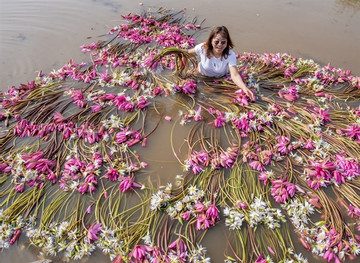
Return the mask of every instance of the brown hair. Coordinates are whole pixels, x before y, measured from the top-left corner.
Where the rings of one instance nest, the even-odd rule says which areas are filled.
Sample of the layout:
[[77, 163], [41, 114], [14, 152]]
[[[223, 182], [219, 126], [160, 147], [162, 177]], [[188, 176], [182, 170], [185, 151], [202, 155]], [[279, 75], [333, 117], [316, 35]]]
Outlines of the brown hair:
[[227, 45], [225, 49], [224, 49], [222, 53], [222, 57], [228, 58], [227, 57], [229, 54], [230, 48], [233, 48], [234, 46], [231, 40], [230, 35], [228, 29], [224, 26], [217, 26], [219, 27], [215, 27], [211, 32], [208, 38], [203, 47], [204, 48], [206, 49], [206, 55], [209, 59], [213, 52], [213, 48], [212, 41], [214, 37], [218, 34], [220, 34], [225, 38], [227, 39]]

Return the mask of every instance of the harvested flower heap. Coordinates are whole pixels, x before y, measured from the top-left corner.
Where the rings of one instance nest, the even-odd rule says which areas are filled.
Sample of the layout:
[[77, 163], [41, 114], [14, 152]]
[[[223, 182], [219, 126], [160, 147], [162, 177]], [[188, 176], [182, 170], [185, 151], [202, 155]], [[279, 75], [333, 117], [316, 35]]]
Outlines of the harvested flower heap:
[[[300, 243], [318, 259], [330, 262], [338, 262], [356, 258], [360, 252], [360, 105], [360, 79], [347, 71], [327, 66], [322, 67], [311, 60], [292, 57], [287, 54], [260, 54], [246, 53], [238, 55], [238, 68], [244, 80], [256, 95], [256, 102], [252, 102], [228, 78], [208, 79], [194, 73], [195, 60], [181, 50], [195, 46], [194, 36], [200, 33], [201, 24], [186, 21], [184, 13], [161, 10], [140, 15], [130, 14], [122, 17], [127, 21], [108, 32], [108, 39], [82, 46], [82, 51], [90, 53], [91, 63], [76, 63], [72, 60], [61, 68], [46, 75], [42, 73], [33, 81], [10, 89], [1, 95], [0, 180], [0, 249], [16, 244], [21, 235], [49, 256], [59, 256], [66, 260], [90, 256], [96, 248], [109, 255], [112, 262], [211, 262], [202, 243], [208, 231], [222, 223], [228, 230], [224, 262], [308, 262], [298, 248]], [[166, 119], [174, 126], [165, 143], [170, 142], [175, 158], [183, 169], [183, 175], [168, 175], [175, 184], [162, 187], [156, 183], [141, 154]], [[179, 115], [164, 116], [166, 105], [178, 106]], [[177, 134], [178, 129], [189, 131], [185, 138]], [[175, 146], [185, 139], [185, 143], [179, 148]]]

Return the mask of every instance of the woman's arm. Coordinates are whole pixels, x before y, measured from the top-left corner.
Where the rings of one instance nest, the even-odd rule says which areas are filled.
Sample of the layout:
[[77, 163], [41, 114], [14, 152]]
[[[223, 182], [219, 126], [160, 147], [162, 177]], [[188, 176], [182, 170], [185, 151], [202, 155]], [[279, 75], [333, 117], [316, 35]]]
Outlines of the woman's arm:
[[192, 56], [196, 56], [197, 55], [195, 49], [196, 48], [190, 48], [192, 49], [183, 50], [185, 51]]
[[249, 98], [253, 101], [255, 101], [255, 96], [253, 92], [248, 88], [242, 80], [242, 79], [240, 75], [235, 66], [229, 66], [231, 78], [234, 83], [241, 89], [242, 89]]

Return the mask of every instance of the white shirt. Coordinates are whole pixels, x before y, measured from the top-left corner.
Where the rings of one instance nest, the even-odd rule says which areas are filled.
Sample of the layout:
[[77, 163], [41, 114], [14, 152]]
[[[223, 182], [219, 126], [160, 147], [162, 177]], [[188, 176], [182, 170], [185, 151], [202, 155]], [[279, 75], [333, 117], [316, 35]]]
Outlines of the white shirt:
[[228, 55], [227, 58], [222, 57], [218, 58], [211, 56], [210, 60], [206, 55], [206, 49], [202, 48], [204, 44], [205, 43], [202, 43], [195, 46], [195, 51], [198, 56], [200, 56], [200, 62], [198, 66], [199, 70], [200, 73], [206, 76], [211, 77], [221, 77], [225, 75], [225, 74], [229, 72], [229, 66], [236, 66], [236, 56], [234, 51], [230, 50]]

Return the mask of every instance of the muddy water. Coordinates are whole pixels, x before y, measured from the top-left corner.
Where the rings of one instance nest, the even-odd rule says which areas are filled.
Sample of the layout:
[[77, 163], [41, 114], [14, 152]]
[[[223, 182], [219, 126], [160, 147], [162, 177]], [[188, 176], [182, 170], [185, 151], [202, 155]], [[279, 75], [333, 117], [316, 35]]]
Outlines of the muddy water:
[[360, 36], [359, 32], [360, 24], [360, 4], [358, 0], [339, 0], [319, 1], [303, 0], [299, 1], [285, 0], [231, 0], [225, 1], [205, 0], [161, 1], [157, 0], [143, 1], [144, 7], [139, 7], [139, 1], [85, 0], [79, 1], [61, 0], [57, 1], [35, 0], [0, 0], [0, 68], [1, 90], [6, 90], [8, 86], [20, 84], [34, 78], [37, 71], [42, 70], [46, 72], [59, 68], [72, 57], [77, 61], [87, 59], [79, 51], [79, 45], [89, 42], [86, 37], [100, 35], [121, 21], [120, 15], [130, 12], [138, 12], [142, 8], [156, 8], [161, 6], [178, 9], [186, 8], [190, 17], [198, 16], [200, 20], [206, 18], [206, 25], [210, 26], [223, 24], [228, 27], [236, 44], [236, 50], [240, 52], [246, 51], [261, 52], [287, 52], [294, 56], [307, 58], [311, 58], [322, 64], [330, 63], [336, 67], [352, 70], [355, 74], [360, 74], [360, 54], [359, 50]]
[[[139, 1], [127, 0], [83, 0], [79, 1], [65, 0], [50, 1], [46, 0], [0, 0], [0, 90], [6, 90], [9, 86], [24, 83], [35, 78], [37, 71], [42, 70], [47, 73], [60, 67], [72, 58], [77, 62], [88, 61], [88, 56], [81, 54], [79, 46], [89, 42], [121, 22], [121, 14], [132, 12], [139, 12], [143, 9], [163, 7], [178, 9], [186, 8], [189, 17], [198, 16], [199, 21], [206, 18], [205, 25], [210, 26], [223, 24], [229, 28], [237, 52], [251, 51], [255, 53], [270, 52], [287, 52], [293, 56], [313, 59], [322, 65], [329, 63], [336, 67], [350, 70], [355, 74], [360, 75], [360, 0], [330, 0], [326, 1], [302, 0], [233, 0], [222, 1], [214, 0], [163, 0], [142, 1], [144, 5], [139, 7]], [[144, 153], [146, 161], [153, 163], [152, 168], [154, 173], [159, 174], [161, 182], [172, 182], [171, 176], [181, 172], [177, 162], [172, 156], [170, 147], [164, 146], [161, 135], [170, 133], [172, 124], [163, 124], [156, 132], [147, 148], [157, 152], [156, 156]], [[39, 251], [33, 248], [25, 248], [21, 246], [15, 246], [0, 254], [0, 262], [30, 262], [38, 259]], [[224, 230], [219, 228], [210, 232], [206, 245], [214, 262], [222, 262], [225, 243], [212, 242], [223, 236]], [[97, 253], [86, 262], [109, 262], [108, 258]], [[199, 36], [199, 41], [204, 40], [206, 34]]]

